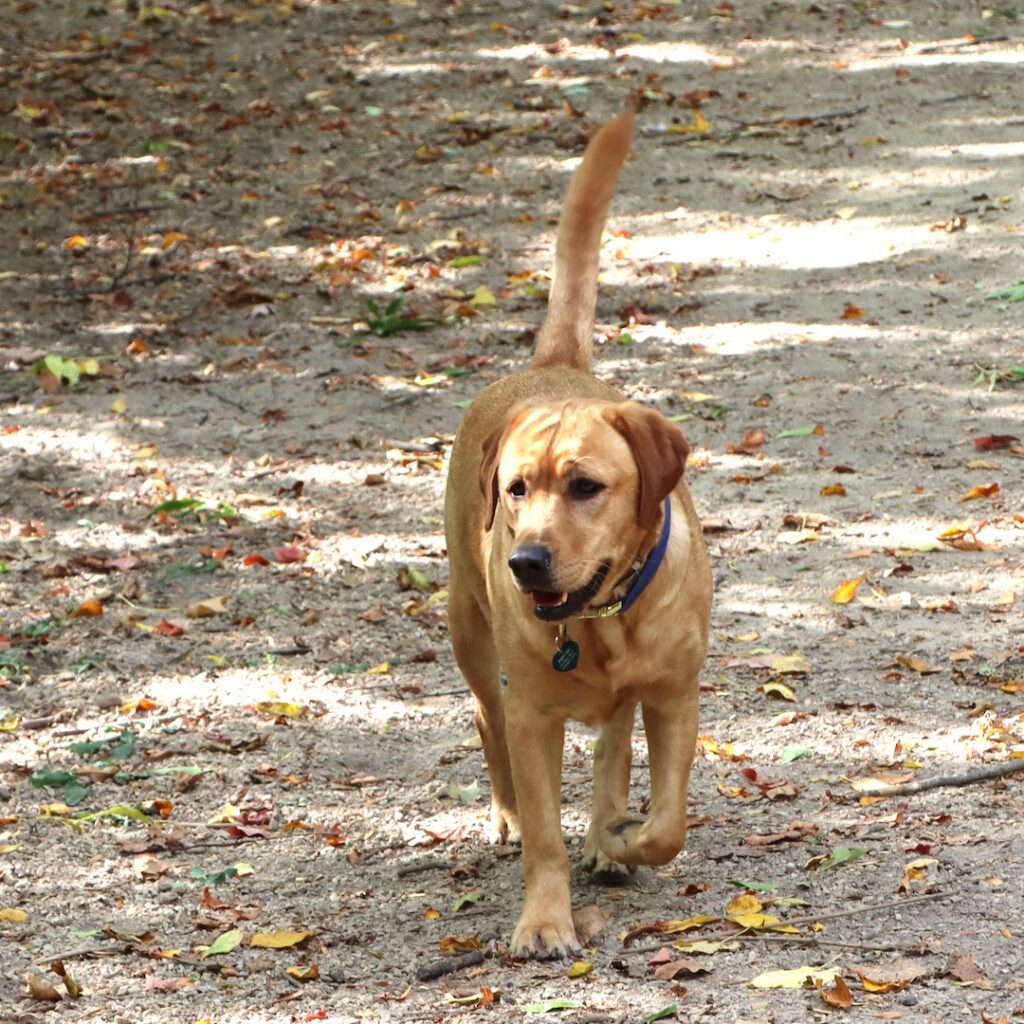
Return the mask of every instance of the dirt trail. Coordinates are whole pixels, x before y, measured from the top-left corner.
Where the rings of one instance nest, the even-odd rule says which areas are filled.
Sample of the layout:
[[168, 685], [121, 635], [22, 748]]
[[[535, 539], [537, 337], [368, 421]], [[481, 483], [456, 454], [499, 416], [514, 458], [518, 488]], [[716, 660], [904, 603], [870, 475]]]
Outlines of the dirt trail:
[[[841, 987], [753, 988], [762, 972], [806, 966], [839, 971], [852, 996], [845, 1020], [1010, 1021], [1024, 1017], [1021, 776], [866, 802], [856, 783], [957, 775], [1024, 755], [1024, 305], [987, 297], [1022, 280], [1021, 8], [922, 2], [525, 5], [487, 2], [51, 4], [20, 0], [0, 13], [0, 296], [0, 1020], [144, 1020], [519, 1021], [551, 998], [573, 1006], [550, 1014], [579, 1024], [654, 1019], [794, 1022], [845, 1000]], [[673, 864], [608, 892], [574, 878], [574, 903], [610, 914], [574, 978], [563, 964], [512, 963], [502, 951], [521, 899], [518, 852], [482, 844], [488, 786], [469, 707], [446, 642], [441, 501], [444, 457], [463, 407], [493, 377], [523, 366], [542, 316], [552, 233], [567, 175], [593, 127], [639, 92], [645, 100], [602, 257], [599, 374], [680, 421], [694, 450], [690, 478], [715, 562], [716, 598], [688, 851]], [[670, 951], [678, 976], [621, 947], [657, 945], [656, 922], [712, 918], [686, 936], [722, 936], [743, 892], [797, 928], [794, 939], [749, 930], [716, 952]], [[576, 853], [583, 842], [592, 736], [575, 730], [567, 744], [565, 830]], [[484, 960], [428, 982], [415, 974], [459, 945], [480, 941]], [[55, 988], [61, 1002], [25, 995], [26, 973]], [[84, 989], [77, 999], [49, 965], [60, 958]], [[641, 741], [633, 802], [646, 797]]]

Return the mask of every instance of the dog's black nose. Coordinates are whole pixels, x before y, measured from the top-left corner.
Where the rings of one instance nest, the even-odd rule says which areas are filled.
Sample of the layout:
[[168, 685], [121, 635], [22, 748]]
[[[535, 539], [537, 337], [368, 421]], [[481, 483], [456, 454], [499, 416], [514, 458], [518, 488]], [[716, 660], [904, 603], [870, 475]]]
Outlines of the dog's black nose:
[[516, 547], [508, 559], [508, 565], [516, 579], [523, 586], [542, 589], [550, 585], [551, 553], [546, 546], [538, 544], [529, 544]]

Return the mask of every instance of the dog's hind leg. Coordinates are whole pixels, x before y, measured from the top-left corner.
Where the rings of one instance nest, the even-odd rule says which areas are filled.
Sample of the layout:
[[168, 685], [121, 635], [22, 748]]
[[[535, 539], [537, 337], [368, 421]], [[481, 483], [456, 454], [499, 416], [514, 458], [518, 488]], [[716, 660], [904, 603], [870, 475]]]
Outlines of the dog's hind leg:
[[622, 885], [635, 869], [611, 860], [600, 848], [599, 835], [609, 824], [625, 816], [628, 799], [629, 780], [632, 757], [631, 741], [635, 714], [635, 704], [629, 704], [619, 709], [603, 728], [594, 748], [593, 797], [592, 816], [584, 847], [583, 863], [595, 882], [604, 885]]
[[482, 743], [491, 783], [492, 797], [487, 840], [492, 843], [519, 841], [520, 835], [515, 792], [512, 777], [506, 738], [504, 709], [501, 689], [499, 660], [492, 638], [490, 627], [476, 601], [470, 596], [460, 598], [458, 590], [453, 589], [449, 602], [449, 618], [451, 625], [451, 638], [456, 661], [475, 698], [476, 704], [475, 720]]

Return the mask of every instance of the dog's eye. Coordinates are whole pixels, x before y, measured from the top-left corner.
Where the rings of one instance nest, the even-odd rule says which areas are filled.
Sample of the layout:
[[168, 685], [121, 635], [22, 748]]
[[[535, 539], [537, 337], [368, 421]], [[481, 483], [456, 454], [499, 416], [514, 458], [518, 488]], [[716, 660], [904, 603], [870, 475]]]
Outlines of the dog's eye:
[[576, 478], [570, 482], [569, 489], [570, 496], [575, 499], [583, 499], [592, 497], [604, 489], [605, 485], [597, 481], [587, 478]]
[[525, 497], [527, 488], [524, 480], [520, 479], [514, 479], [508, 486], [507, 490], [510, 496], [517, 499]]

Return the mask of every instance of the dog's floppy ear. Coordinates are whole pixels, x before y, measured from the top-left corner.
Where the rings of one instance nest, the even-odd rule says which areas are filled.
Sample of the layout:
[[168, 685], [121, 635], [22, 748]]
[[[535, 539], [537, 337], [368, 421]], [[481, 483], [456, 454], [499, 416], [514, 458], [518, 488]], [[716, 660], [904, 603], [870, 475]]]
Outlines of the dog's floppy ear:
[[482, 444], [482, 458], [480, 470], [480, 485], [484, 496], [485, 510], [485, 530], [491, 530], [499, 499], [498, 482], [498, 466], [503, 438], [507, 429], [504, 425], [491, 432]]
[[639, 477], [637, 514], [639, 525], [649, 529], [655, 525], [662, 502], [682, 478], [690, 448], [681, 430], [667, 420], [659, 412], [631, 401], [615, 406], [610, 419], [611, 425], [622, 435], [629, 445], [636, 463]]

